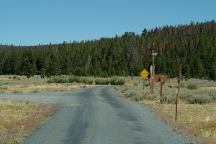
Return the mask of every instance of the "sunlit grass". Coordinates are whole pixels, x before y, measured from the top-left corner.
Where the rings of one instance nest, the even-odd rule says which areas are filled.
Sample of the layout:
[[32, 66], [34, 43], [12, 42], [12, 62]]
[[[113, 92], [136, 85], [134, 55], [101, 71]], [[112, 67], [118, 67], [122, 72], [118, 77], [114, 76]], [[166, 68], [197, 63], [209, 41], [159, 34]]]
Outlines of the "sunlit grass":
[[28, 117], [32, 112], [38, 108], [38, 105], [36, 104], [20, 102], [2, 101], [0, 101], [0, 132], [2, 132], [8, 129], [9, 128], [13, 127], [13, 126], [18, 124]]
[[[207, 104], [203, 105], [195, 104], [188, 104], [180, 103], [178, 106], [178, 125], [186, 127], [194, 131], [192, 134], [196, 135], [204, 139], [205, 139], [211, 143], [216, 141], [216, 103]], [[170, 121], [174, 121], [175, 117], [175, 105], [173, 104], [162, 104], [161, 105], [159, 101], [152, 101], [146, 100], [140, 102], [144, 104], [148, 105], [154, 109], [158, 112], [162, 113], [161, 117], [165, 119]]]
[[[182, 129], [186, 131], [185, 127], [191, 130], [192, 134], [200, 137], [213, 144], [216, 142], [216, 82], [212, 81], [205, 80], [191, 79], [192, 80], [182, 81], [180, 87], [180, 91], [179, 95], [180, 99], [179, 110], [178, 121], [178, 125], [185, 128]], [[157, 115], [169, 121], [174, 122], [175, 109], [175, 105], [177, 85], [177, 80], [173, 79], [167, 80], [165, 85], [163, 87], [163, 95], [164, 96], [160, 97], [160, 84], [158, 83], [155, 84], [154, 94], [152, 96], [150, 93], [150, 88], [147, 82], [143, 84], [143, 80], [139, 78], [129, 79], [127, 83], [126, 81], [126, 85], [120, 86], [115, 87], [115, 89], [128, 98], [132, 100], [137, 101], [144, 104], [149, 106], [156, 110], [157, 113], [161, 114]], [[161, 99], [162, 105], [160, 102]]]
[[0, 144], [16, 144], [21, 142], [23, 137], [30, 132], [32, 128], [36, 127], [38, 125], [43, 121], [53, 114], [55, 110], [52, 106], [44, 106], [36, 103], [26, 102], [20, 102], [4, 101], [0, 101]]

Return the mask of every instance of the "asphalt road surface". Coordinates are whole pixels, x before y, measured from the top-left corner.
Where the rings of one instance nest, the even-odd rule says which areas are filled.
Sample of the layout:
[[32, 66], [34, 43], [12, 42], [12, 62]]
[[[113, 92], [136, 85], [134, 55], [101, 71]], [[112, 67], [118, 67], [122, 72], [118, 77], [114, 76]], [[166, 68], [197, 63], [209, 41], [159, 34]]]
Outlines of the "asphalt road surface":
[[195, 139], [191, 140], [191, 138], [180, 134], [173, 130], [163, 122], [154, 116], [149, 108], [147, 108], [136, 103], [121, 97], [118, 97], [111, 87], [98, 87], [94, 88], [90, 88], [72, 92], [64, 92], [37, 94], [1, 94], [0, 99], [11, 99], [25, 101], [34, 101], [51, 104], [56, 104], [58, 109], [54, 116], [44, 124], [38, 128], [35, 129], [29, 137], [24, 140], [24, 144], [187, 144], [194, 140], [194, 144], [202, 143]]

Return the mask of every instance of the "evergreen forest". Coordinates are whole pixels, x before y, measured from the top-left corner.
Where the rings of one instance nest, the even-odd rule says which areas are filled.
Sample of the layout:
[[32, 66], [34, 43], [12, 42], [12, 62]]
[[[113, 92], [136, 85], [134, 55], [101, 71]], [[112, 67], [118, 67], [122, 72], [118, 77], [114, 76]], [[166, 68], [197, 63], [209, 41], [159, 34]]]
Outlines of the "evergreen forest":
[[182, 63], [183, 67], [183, 75], [187, 78], [200, 78], [216, 80], [216, 21], [208, 21], [206, 22], [193, 23], [182, 25], [158, 27], [151, 30], [143, 29], [142, 34], [137, 34], [133, 32], [126, 32], [122, 35], [109, 38], [104, 38], [93, 40], [66, 42], [59, 44], [54, 44], [31, 46], [0, 45], [0, 75], [7, 75], [12, 74], [21, 75], [25, 75], [28, 77], [35, 75], [47, 76], [48, 77], [56, 75], [67, 75], [90, 76], [98, 76], [102, 77], [115, 76], [137, 76], [143, 68], [149, 69], [149, 68], [152, 63], [152, 58], [151, 54], [153, 50], [158, 54], [155, 58], [156, 73], [164, 74], [168, 74], [169, 77], [176, 77], [178, 64]]

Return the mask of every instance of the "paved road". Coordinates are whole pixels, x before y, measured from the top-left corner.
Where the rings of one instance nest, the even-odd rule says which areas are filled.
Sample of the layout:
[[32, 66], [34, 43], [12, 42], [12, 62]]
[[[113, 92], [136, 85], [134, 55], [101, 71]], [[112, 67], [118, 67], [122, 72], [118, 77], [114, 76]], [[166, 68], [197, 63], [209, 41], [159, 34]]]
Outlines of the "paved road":
[[176, 133], [164, 123], [155, 117], [148, 108], [147, 108], [123, 98], [117, 96], [111, 88], [107, 87], [98, 87], [96, 88], [90, 88], [73, 92], [64, 92], [40, 94], [22, 94], [0, 95], [0, 99], [12, 99], [28, 101], [37, 101], [47, 103], [57, 104], [58, 110], [50, 120], [40, 127], [34, 130], [31, 136], [23, 141], [26, 144], [185, 144], [191, 141], [186, 137]]

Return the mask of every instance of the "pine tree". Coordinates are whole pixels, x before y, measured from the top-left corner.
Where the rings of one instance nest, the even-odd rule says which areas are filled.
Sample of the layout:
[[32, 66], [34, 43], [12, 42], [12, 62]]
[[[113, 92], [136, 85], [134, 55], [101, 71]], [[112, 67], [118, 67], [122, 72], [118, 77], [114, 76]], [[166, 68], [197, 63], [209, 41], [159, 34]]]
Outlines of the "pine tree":
[[26, 76], [28, 77], [26, 78], [29, 78], [33, 76], [34, 76], [34, 75], [36, 71], [35, 59], [32, 53], [31, 49], [28, 49], [24, 51], [22, 57], [22, 74]]

